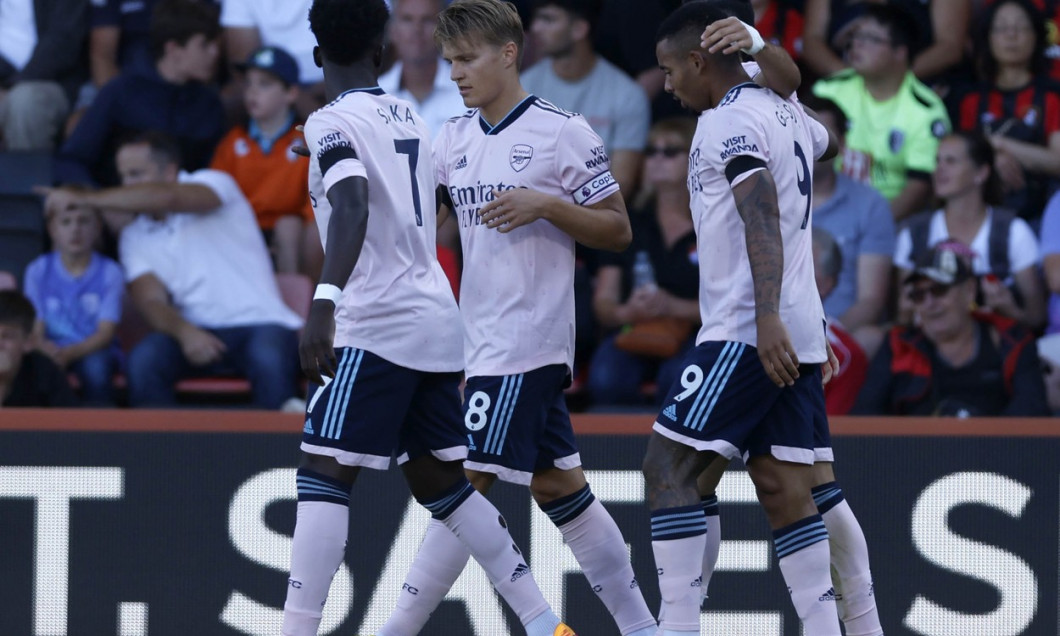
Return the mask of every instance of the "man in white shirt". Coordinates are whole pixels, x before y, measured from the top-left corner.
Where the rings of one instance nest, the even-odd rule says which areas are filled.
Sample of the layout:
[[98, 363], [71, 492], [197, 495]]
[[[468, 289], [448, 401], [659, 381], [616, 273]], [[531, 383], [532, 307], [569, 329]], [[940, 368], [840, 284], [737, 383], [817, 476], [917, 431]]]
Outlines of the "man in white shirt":
[[342, 564], [350, 523], [350, 491], [362, 468], [386, 469], [395, 455], [413, 494], [465, 554], [471, 552], [518, 617], [529, 636], [572, 636], [550, 609], [498, 511], [471, 486], [461, 466], [468, 449], [460, 421], [461, 330], [457, 305], [435, 253], [436, 229], [430, 141], [425, 124], [407, 102], [388, 95], [376, 86], [388, 13], [382, 0], [314, 0], [308, 19], [318, 44], [314, 57], [323, 68], [329, 104], [312, 114], [304, 126], [307, 145], [312, 152], [308, 185], [325, 249], [324, 263], [300, 347], [301, 366], [315, 387], [308, 401], [297, 478], [298, 506], [282, 632], [286, 636], [317, 635], [332, 577]]
[[467, 111], [456, 85], [450, 80], [450, 65], [440, 57], [438, 48], [433, 37], [438, 15], [443, 5], [442, 0], [394, 0], [389, 28], [389, 39], [396, 52], [396, 60], [390, 69], [379, 77], [379, 86], [389, 94], [412, 103], [416, 112], [423, 118], [433, 139], [447, 119]]
[[[600, 138], [583, 119], [524, 91], [517, 75], [524, 29], [514, 6], [500, 0], [457, 0], [441, 13], [436, 36], [466, 105], [473, 110], [446, 123], [435, 142], [435, 161], [443, 221], [451, 212], [459, 226], [464, 258], [460, 311], [465, 331], [465, 432], [470, 442], [466, 467], [475, 486], [484, 492], [498, 479], [529, 486], [536, 502], [560, 531], [590, 583], [624, 636], [654, 636], [656, 625], [639, 591], [621, 531], [586, 483], [563, 391], [569, 382], [574, 352], [574, 241], [599, 249], [622, 250], [632, 240], [628, 217]], [[451, 534], [429, 529], [404, 585], [396, 610], [378, 634], [389, 636], [417, 633], [463, 569], [468, 554]]]
[[700, 297], [703, 324], [680, 380], [672, 388], [654, 424], [644, 463], [648, 505], [651, 510], [653, 545], [662, 599], [660, 632], [666, 636], [700, 634], [699, 606], [707, 523], [697, 488], [697, 478], [716, 458], [743, 455], [774, 533], [779, 565], [807, 634], [834, 636], [841, 634], [830, 575], [828, 533], [811, 497], [817, 432], [825, 417], [821, 365], [828, 361], [823, 311], [815, 286], [810, 227], [812, 162], [834, 148], [827, 130], [789, 101], [751, 82], [736, 57], [702, 50], [700, 44], [705, 28], [727, 16], [713, 3], [696, 2], [679, 7], [659, 28], [657, 52], [668, 90], [686, 106], [702, 113], [689, 158], [689, 187], [701, 258]]
[[298, 315], [283, 303], [263, 239], [250, 206], [233, 179], [221, 171], [201, 170], [191, 173], [179, 171], [179, 150], [172, 139], [160, 133], [147, 131], [120, 144], [115, 159], [123, 186], [96, 191], [50, 190], [51, 204], [66, 207], [81, 205], [135, 216], [121, 231], [119, 250], [131, 298], [153, 330], [129, 354], [127, 373], [130, 405], [138, 407], [165, 407], [175, 404], [174, 385], [183, 377], [237, 373], [250, 379], [255, 406], [275, 410], [297, 393], [296, 331], [303, 324]]

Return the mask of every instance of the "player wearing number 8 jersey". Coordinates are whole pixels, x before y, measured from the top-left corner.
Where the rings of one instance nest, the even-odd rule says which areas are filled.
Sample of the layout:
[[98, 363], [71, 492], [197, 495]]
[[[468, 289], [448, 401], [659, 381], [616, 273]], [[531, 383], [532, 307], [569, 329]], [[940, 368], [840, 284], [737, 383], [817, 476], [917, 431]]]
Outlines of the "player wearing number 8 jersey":
[[[528, 485], [537, 503], [560, 530], [594, 590], [611, 613], [622, 635], [651, 636], [657, 627], [641, 595], [620, 530], [586, 483], [563, 393], [573, 364], [574, 326], [574, 241], [596, 248], [622, 250], [631, 240], [629, 221], [602, 142], [580, 115], [569, 113], [527, 93], [519, 83], [518, 67], [524, 31], [514, 6], [500, 0], [455, 0], [440, 14], [436, 35], [466, 105], [474, 110], [445, 124], [435, 140], [436, 172], [444, 218], [451, 212], [459, 224], [464, 261], [460, 295], [466, 356], [465, 431], [471, 443], [466, 466], [476, 487], [485, 491], [497, 479]], [[449, 533], [435, 524], [428, 530], [391, 619], [379, 633], [384, 636], [417, 634], [463, 568], [468, 554]]]
[[325, 248], [325, 260], [300, 347], [301, 365], [311, 382], [297, 480], [298, 506], [282, 632], [286, 636], [316, 635], [332, 578], [341, 567], [350, 519], [350, 489], [362, 467], [385, 469], [396, 454], [414, 497], [465, 544], [526, 627], [529, 636], [552, 636], [557, 622], [497, 510], [470, 486], [461, 466], [467, 451], [461, 423], [458, 387], [463, 362], [458, 308], [435, 255], [434, 188], [429, 137], [425, 124], [404, 101], [385, 95], [376, 84], [388, 11], [382, 0], [314, 0], [308, 19], [319, 44], [313, 56], [324, 69], [325, 89], [332, 102], [310, 116], [304, 130], [310, 153], [310, 189]]
[[774, 532], [779, 564], [808, 635], [840, 635], [830, 577], [828, 536], [811, 496], [815, 422], [825, 416], [820, 364], [828, 361], [822, 309], [815, 290], [811, 245], [810, 163], [833, 147], [827, 130], [787, 100], [752, 83], [735, 57], [703, 51], [698, 44], [706, 27], [726, 17], [722, 10], [708, 2], [691, 2], [676, 10], [660, 27], [656, 52], [666, 78], [666, 89], [687, 106], [702, 112], [689, 160], [689, 185], [700, 256], [700, 292], [703, 326], [679, 382], [675, 383], [654, 425], [644, 463], [655, 556], [663, 604], [660, 625], [665, 636], [699, 634], [699, 589], [707, 526], [695, 479], [718, 455], [729, 458], [742, 454]]

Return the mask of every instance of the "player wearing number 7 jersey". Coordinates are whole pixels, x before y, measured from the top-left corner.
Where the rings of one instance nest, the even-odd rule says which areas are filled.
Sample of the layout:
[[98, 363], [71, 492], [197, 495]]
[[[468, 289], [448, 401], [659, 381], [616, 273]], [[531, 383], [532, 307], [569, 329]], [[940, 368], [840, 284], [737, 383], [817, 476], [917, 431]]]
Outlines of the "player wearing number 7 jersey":
[[807, 635], [839, 636], [840, 631], [830, 579], [828, 535], [811, 497], [815, 421], [825, 417], [820, 365], [827, 361], [823, 311], [815, 292], [810, 225], [811, 163], [832, 146], [828, 131], [787, 100], [751, 82], [736, 57], [701, 50], [700, 39], [707, 26], [726, 18], [725, 12], [709, 2], [692, 2], [677, 9], [660, 27], [656, 52], [666, 78], [666, 90], [701, 114], [690, 155], [688, 184], [700, 253], [700, 299], [703, 325], [680, 380], [674, 385], [655, 422], [644, 462], [654, 550], [662, 599], [661, 626], [664, 636], [699, 634], [700, 577], [707, 525], [696, 487], [697, 476], [715, 458], [743, 455], [774, 533], [780, 567]]
[[[471, 442], [466, 466], [476, 487], [484, 491], [497, 479], [529, 486], [535, 501], [559, 529], [589, 581], [624, 636], [652, 636], [657, 626], [641, 595], [620, 530], [586, 483], [563, 392], [573, 365], [574, 325], [574, 241], [597, 249], [622, 250], [631, 240], [630, 224], [602, 142], [580, 115], [572, 114], [526, 92], [519, 83], [518, 69], [524, 31], [514, 6], [500, 0], [454, 0], [439, 16], [436, 37], [452, 66], [451, 75], [471, 111], [446, 123], [435, 140], [436, 172], [444, 219], [452, 213], [459, 225], [464, 258], [461, 292], [466, 357], [465, 432]], [[431, 525], [403, 587], [396, 609], [379, 635], [402, 636], [418, 633], [464, 567], [468, 553], [444, 527]]]
[[386, 469], [395, 454], [415, 498], [472, 553], [532, 636], [552, 636], [558, 622], [541, 593], [496, 508], [470, 486], [461, 466], [467, 452], [461, 421], [458, 388], [463, 361], [458, 307], [435, 255], [434, 186], [429, 136], [426, 126], [406, 102], [383, 94], [376, 82], [388, 12], [383, 0], [315, 0], [309, 13], [310, 26], [319, 43], [313, 55], [324, 70], [326, 92], [333, 101], [309, 117], [304, 130], [310, 153], [310, 189], [325, 250], [321, 282], [313, 301], [300, 348], [302, 368], [312, 383], [301, 447], [302, 459], [297, 475], [298, 506], [282, 632], [286, 636], [316, 635], [331, 580], [342, 564], [350, 517], [350, 490], [361, 468]]

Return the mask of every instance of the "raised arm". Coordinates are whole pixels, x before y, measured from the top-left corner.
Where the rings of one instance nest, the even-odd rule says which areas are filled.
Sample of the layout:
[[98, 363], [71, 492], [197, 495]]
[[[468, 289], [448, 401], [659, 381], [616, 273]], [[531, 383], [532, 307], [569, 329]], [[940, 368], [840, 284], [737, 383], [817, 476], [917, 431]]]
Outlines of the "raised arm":
[[111, 211], [141, 213], [190, 212], [211, 212], [222, 205], [222, 201], [215, 191], [206, 185], [195, 183], [144, 183], [132, 185], [115, 187], [94, 191], [80, 191], [61, 188], [37, 188], [37, 191], [48, 198], [46, 205], [56, 206], [60, 209], [69, 207], [84, 206]]
[[721, 51], [728, 55], [742, 52], [751, 56], [759, 66], [760, 72], [754, 79], [759, 85], [769, 88], [785, 98], [790, 97], [798, 88], [801, 82], [801, 72], [791, 57], [783, 48], [764, 41], [756, 29], [734, 17], [730, 17], [708, 25], [701, 38], [701, 45], [712, 53]]

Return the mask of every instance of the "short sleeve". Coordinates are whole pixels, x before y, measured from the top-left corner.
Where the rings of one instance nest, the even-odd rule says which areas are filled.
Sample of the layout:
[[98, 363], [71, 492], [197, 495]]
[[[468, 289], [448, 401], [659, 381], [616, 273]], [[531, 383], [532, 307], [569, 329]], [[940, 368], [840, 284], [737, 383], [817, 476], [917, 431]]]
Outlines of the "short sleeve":
[[1010, 271], [1014, 273], [1039, 264], [1040, 254], [1038, 241], [1029, 225], [1022, 219], [1017, 217], [1013, 219], [1010, 226], [1008, 247], [1010, 266]]
[[349, 126], [343, 124], [339, 118], [330, 113], [319, 111], [310, 116], [303, 128], [307, 144], [314, 154], [312, 159], [318, 163], [325, 194], [338, 182], [346, 178], [355, 177], [367, 177], [366, 168], [358, 156], [354, 140], [347, 130]]
[[446, 168], [446, 160], [448, 156], [449, 138], [449, 131], [451, 127], [449, 124], [444, 124], [434, 139], [432, 151], [434, 166], [435, 181], [439, 186], [448, 187], [448, 174]]
[[116, 323], [120, 322], [122, 311], [122, 304], [125, 287], [122, 270], [120, 266], [109, 258], [103, 258], [103, 281], [102, 298], [98, 316], [100, 321], [107, 321]]
[[630, 84], [629, 89], [619, 101], [615, 130], [613, 135], [612, 150], [629, 150], [639, 152], [643, 151], [647, 144], [651, 118], [650, 105], [646, 95], [639, 85]]
[[944, 109], [940, 106], [931, 108], [917, 128], [910, 130], [910, 137], [905, 155], [907, 170], [912, 172], [931, 173], [935, 170], [937, 152], [940, 139], [947, 134], [951, 128], [948, 116]]
[[581, 115], [573, 115], [563, 124], [557, 136], [555, 161], [562, 187], [570, 193], [574, 202], [580, 205], [589, 205], [597, 202], [618, 191], [619, 187], [610, 171], [610, 161], [607, 155], [601, 138], [591, 128]]
[[710, 121], [711, 130], [725, 132], [706, 136], [703, 142], [703, 156], [706, 163], [716, 171], [725, 175], [733, 188], [758, 170], [766, 169], [768, 159], [766, 152], [768, 145], [765, 141], [765, 134], [758, 122], [759, 117], [738, 106], [718, 107]]
[[24, 274], [23, 287], [23, 292], [33, 305], [36, 311], [38, 320], [43, 316], [43, 310], [44, 306], [42, 292], [45, 282], [43, 279], [46, 266], [45, 259], [49, 258], [49, 254], [44, 254], [31, 262], [27, 267]]
[[896, 237], [893, 261], [894, 266], [901, 269], [910, 270], [914, 268], [911, 255], [912, 245], [910, 230], [906, 227], [901, 230]]
[[807, 124], [813, 145], [813, 155], [815, 160], [819, 160], [828, 148], [829, 138], [829, 134], [827, 128], [813, 118], [807, 115], [803, 112], [803, 116]]
[[131, 282], [144, 275], [153, 272], [153, 267], [148, 252], [149, 248], [142, 239], [139, 221], [128, 226], [122, 231], [119, 241], [119, 258], [127, 282]]
[[238, 185], [230, 174], [222, 171], [213, 169], [202, 169], [191, 173], [187, 173], [180, 182], [184, 184], [195, 184], [204, 186], [213, 191], [222, 202], [220, 208], [228, 208], [239, 199], [243, 197]]
[[222, 0], [220, 19], [220, 23], [222, 27], [249, 28], [257, 26], [253, 13], [250, 0]]
[[1055, 254], [1060, 254], [1060, 195], [1054, 195], [1047, 204], [1042, 220], [1041, 233], [1041, 253], [1043, 257]]

